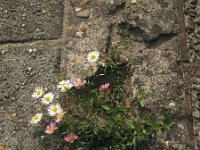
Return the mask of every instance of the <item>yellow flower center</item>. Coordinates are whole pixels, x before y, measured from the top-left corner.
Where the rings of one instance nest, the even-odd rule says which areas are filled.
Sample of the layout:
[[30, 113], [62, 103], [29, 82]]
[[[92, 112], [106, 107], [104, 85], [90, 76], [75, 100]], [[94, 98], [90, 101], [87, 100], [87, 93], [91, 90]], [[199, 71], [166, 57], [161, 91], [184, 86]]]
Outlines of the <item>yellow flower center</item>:
[[54, 133], [55, 129], [54, 127], [50, 127], [49, 130], [51, 133]]
[[41, 95], [41, 91], [39, 90], [37, 90], [36, 93], [36, 95]]
[[69, 141], [74, 141], [75, 140], [75, 136], [71, 135], [67, 138], [69, 138]]
[[57, 107], [53, 107], [52, 110], [53, 112], [57, 112], [58, 108]]
[[91, 60], [95, 60], [96, 59], [96, 55], [91, 55]]
[[63, 116], [63, 114], [61, 113], [57, 115], [57, 118], [60, 120], [62, 120]]
[[83, 86], [84, 83], [81, 81], [80, 80], [77, 84], [77, 86]]
[[39, 120], [39, 116], [34, 116], [34, 118], [32, 118], [36, 121]]
[[47, 101], [50, 101], [51, 99], [50, 95], [49, 97], [48, 95], [46, 98]]
[[65, 87], [66, 85], [66, 83], [62, 83], [61, 86], [61, 87]]

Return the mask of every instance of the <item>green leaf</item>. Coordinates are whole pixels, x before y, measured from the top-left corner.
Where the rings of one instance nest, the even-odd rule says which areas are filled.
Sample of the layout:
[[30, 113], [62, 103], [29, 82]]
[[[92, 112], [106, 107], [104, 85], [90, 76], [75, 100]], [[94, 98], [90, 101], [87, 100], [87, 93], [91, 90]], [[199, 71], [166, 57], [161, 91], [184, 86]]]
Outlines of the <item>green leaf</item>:
[[101, 107], [105, 110], [110, 111], [112, 109], [110, 107], [106, 105], [102, 105]]
[[139, 102], [141, 107], [143, 108], [144, 106], [144, 100], [140, 100]]
[[135, 126], [132, 124], [130, 124], [130, 127], [133, 129], [135, 129]]
[[163, 136], [164, 139], [166, 139], [168, 135], [168, 132], [166, 131], [164, 131]]
[[94, 93], [98, 92], [97, 91], [97, 89], [93, 89], [89, 92]]
[[144, 128], [142, 132], [144, 133], [142, 134], [144, 134], [148, 133], [147, 132]]

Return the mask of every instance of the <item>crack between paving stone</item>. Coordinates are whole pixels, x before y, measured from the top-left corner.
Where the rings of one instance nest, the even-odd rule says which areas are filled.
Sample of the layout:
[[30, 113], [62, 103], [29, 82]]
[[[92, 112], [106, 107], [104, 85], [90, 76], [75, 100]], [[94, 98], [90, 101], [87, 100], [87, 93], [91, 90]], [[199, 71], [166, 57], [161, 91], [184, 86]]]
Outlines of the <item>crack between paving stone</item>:
[[109, 47], [110, 49], [111, 43], [112, 45], [111, 37], [113, 29], [113, 24], [111, 23], [109, 27], [109, 36], [108, 37], [106, 46], [105, 51], [107, 54]]
[[38, 40], [30, 39], [19, 40], [19, 41], [8, 40], [5, 42], [0, 42], [0, 45], [4, 45], [15, 44], [21, 44], [30, 43], [39, 42], [52, 41], [56, 41], [60, 40], [60, 38], [56, 38], [54, 39], [42, 39]]
[[67, 0], [64, 0], [64, 4], [63, 15], [63, 25], [62, 38], [63, 39], [67, 38], [67, 22], [68, 24], [67, 19]]

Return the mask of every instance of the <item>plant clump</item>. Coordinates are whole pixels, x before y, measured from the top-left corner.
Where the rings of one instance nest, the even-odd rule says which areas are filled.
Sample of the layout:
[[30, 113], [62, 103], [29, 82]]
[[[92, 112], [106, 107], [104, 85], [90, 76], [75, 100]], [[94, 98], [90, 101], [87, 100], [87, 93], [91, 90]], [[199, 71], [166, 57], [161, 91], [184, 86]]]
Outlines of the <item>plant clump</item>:
[[[61, 105], [54, 94], [50, 92], [45, 93], [42, 87], [36, 88], [33, 95], [34, 98], [40, 101], [41, 98], [41, 105], [44, 111], [36, 114], [32, 119], [31, 122], [41, 134], [41, 141], [51, 144], [57, 148], [54, 149], [61, 149], [62, 146], [72, 150], [126, 150], [141, 149], [141, 143], [142, 145], [142, 149], [145, 149], [145, 143], [150, 140], [155, 139], [157, 132], [164, 132], [167, 137], [171, 124], [170, 118], [169, 114], [165, 114], [158, 120], [153, 119], [149, 116], [145, 116], [142, 118], [138, 118], [135, 114], [135, 104], [139, 105], [142, 110], [145, 107], [144, 102], [141, 98], [142, 91], [140, 86], [139, 92], [136, 96], [130, 99], [130, 84], [129, 77], [131, 72], [126, 65], [117, 63], [117, 62], [110, 60], [103, 65], [99, 65], [99, 68], [94, 76], [85, 79], [77, 78], [72, 81], [64, 79], [58, 83], [57, 88], [65, 95], [62, 100], [63, 104]], [[93, 51], [88, 54], [87, 59], [89, 63], [95, 63], [99, 58], [99, 52]], [[44, 115], [45, 111], [47, 115]]]

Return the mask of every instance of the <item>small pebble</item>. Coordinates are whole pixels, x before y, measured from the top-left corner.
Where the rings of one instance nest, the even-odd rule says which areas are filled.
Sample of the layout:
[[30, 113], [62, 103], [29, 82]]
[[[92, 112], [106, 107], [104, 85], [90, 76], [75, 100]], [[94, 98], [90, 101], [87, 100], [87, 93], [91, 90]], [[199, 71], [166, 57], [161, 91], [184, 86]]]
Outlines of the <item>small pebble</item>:
[[90, 15], [90, 11], [91, 10], [88, 9], [84, 10], [77, 12], [76, 16], [79, 17], [84, 18], [88, 18]]
[[184, 125], [182, 123], [178, 123], [177, 125], [179, 128], [183, 130], [184, 129]]
[[22, 23], [22, 27], [25, 27], [27, 25], [23, 24]]
[[78, 11], [76, 12], [81, 11], [81, 8], [77, 7], [75, 7], [75, 11]]

